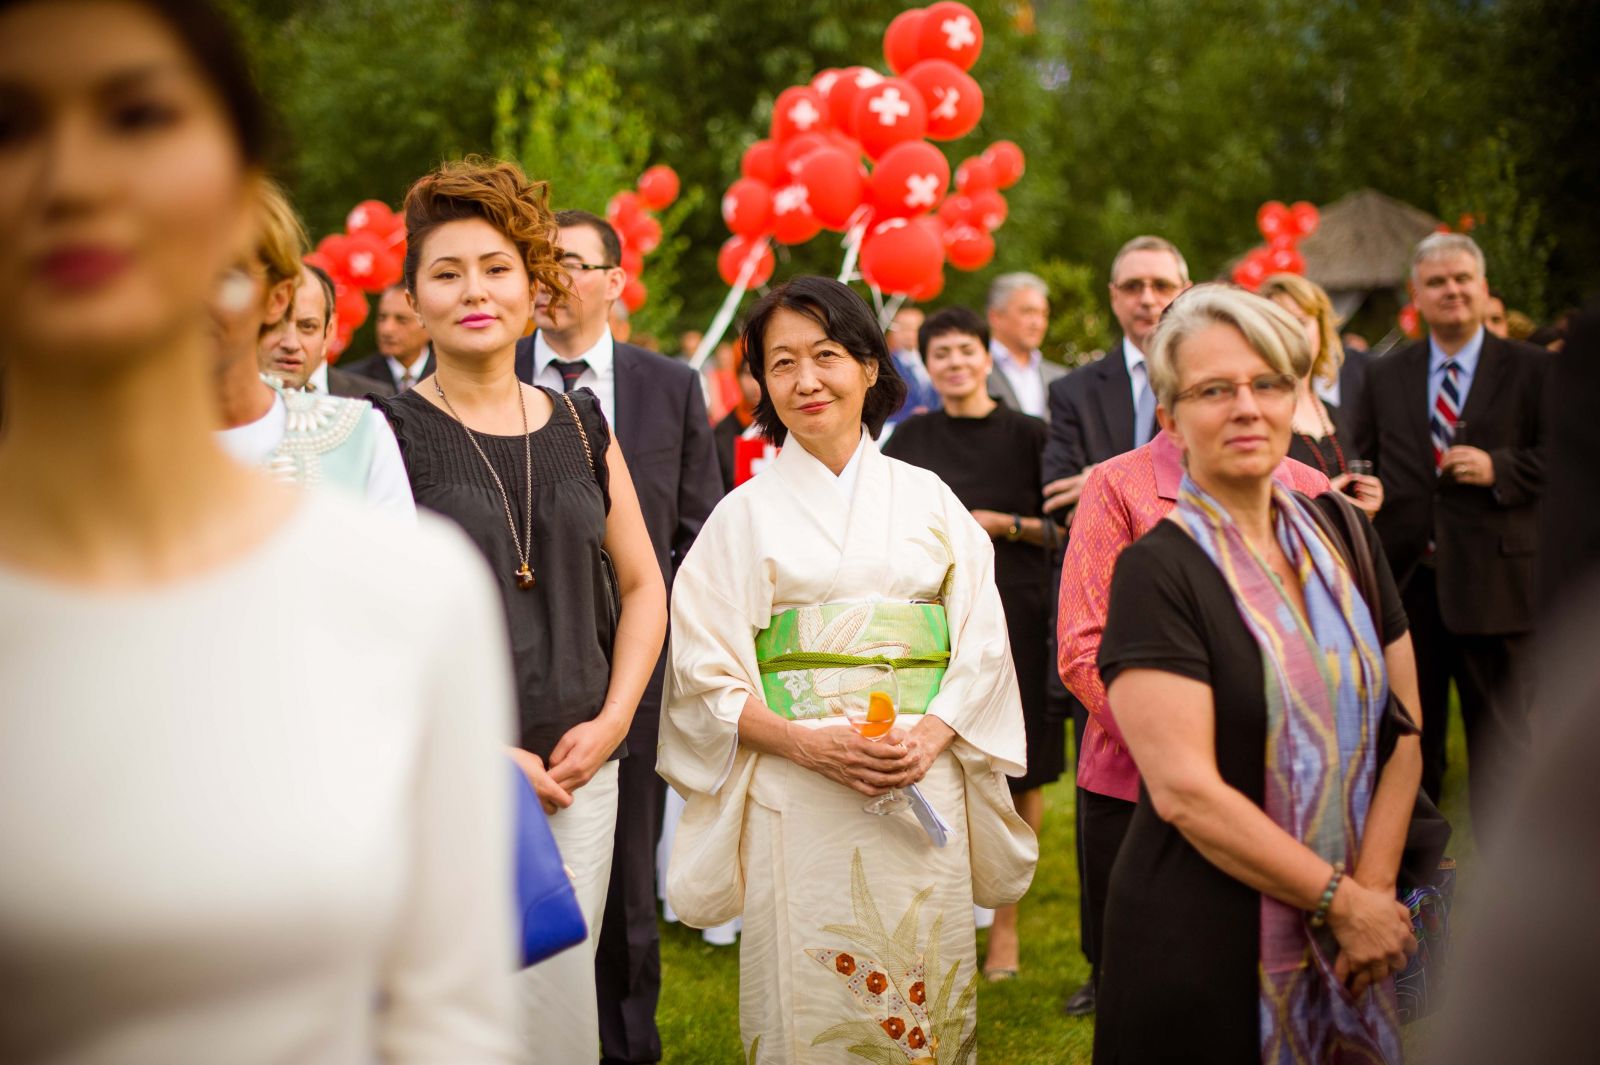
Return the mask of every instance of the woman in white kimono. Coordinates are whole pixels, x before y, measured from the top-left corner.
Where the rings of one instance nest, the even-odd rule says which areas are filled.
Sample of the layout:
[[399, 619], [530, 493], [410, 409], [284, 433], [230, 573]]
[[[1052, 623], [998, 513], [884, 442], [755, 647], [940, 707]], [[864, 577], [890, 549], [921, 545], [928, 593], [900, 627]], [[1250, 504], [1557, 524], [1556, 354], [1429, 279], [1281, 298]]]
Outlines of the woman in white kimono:
[[[732, 492], [713, 512], [676, 578], [659, 770], [689, 803], [675, 840], [669, 877], [670, 903], [687, 924], [706, 928], [742, 914], [740, 1028], [748, 1063], [874, 1061], [952, 1065], [976, 1060], [976, 958], [972, 906], [1014, 903], [1027, 890], [1038, 842], [1014, 810], [1002, 775], [1023, 773], [1026, 735], [988, 537], [936, 475], [880, 455], [871, 439], [905, 394], [873, 314], [847, 285], [803, 276], [770, 293], [753, 310], [743, 341], [762, 393], [755, 419], [784, 447], [770, 469]], [[897, 663], [900, 726], [874, 742], [846, 727], [839, 700], [871, 679], [861, 663]], [[862, 800], [914, 784], [949, 831], [940, 847], [912, 809], [874, 817]]]

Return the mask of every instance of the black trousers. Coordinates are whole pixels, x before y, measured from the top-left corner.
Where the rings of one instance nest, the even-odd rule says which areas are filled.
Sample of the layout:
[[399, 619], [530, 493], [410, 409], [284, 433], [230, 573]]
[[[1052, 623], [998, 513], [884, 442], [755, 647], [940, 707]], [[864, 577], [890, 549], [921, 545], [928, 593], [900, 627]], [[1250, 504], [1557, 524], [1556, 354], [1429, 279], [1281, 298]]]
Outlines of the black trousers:
[[1423, 719], [1423, 789], [1437, 803], [1447, 765], [1446, 741], [1450, 682], [1456, 684], [1467, 742], [1470, 771], [1469, 802], [1476, 834], [1481, 839], [1493, 816], [1508, 777], [1522, 761], [1528, 749], [1531, 700], [1530, 637], [1526, 634], [1494, 635], [1462, 635], [1448, 631], [1439, 612], [1436, 571], [1419, 566], [1402, 595], [1416, 652]]
[[660, 835], [666, 783], [655, 773], [660, 697], [658, 689], [642, 699], [627, 739], [630, 754], [619, 763], [618, 812], [608, 895], [596, 951], [595, 969], [602, 1063], [656, 1063], [663, 1057], [655, 1017], [661, 983], [654, 858]]
[[1112, 869], [1136, 807], [1135, 803], [1078, 788], [1077, 792], [1080, 832], [1080, 879], [1082, 890], [1080, 910], [1083, 914], [1082, 938], [1085, 954], [1091, 962], [1093, 975], [1097, 981], [1104, 939], [1104, 922]]

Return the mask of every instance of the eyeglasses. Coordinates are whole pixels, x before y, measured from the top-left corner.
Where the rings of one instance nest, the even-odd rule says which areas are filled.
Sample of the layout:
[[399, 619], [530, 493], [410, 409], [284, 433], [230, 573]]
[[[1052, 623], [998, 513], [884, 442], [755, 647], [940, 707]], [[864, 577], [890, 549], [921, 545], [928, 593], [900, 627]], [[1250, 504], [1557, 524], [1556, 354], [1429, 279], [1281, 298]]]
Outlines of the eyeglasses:
[[1161, 297], [1168, 298], [1176, 295], [1181, 286], [1176, 282], [1166, 279], [1128, 279], [1112, 285], [1119, 293], [1129, 296], [1141, 295], [1146, 286], [1155, 294]]
[[1174, 406], [1178, 401], [1193, 400], [1207, 406], [1218, 407], [1232, 403], [1241, 387], [1248, 387], [1256, 400], [1261, 403], [1280, 402], [1293, 397], [1296, 386], [1296, 378], [1288, 374], [1263, 374], [1245, 381], [1218, 379], [1204, 381], [1180, 392], [1174, 397]]
[[604, 271], [618, 268], [610, 264], [599, 264], [589, 263], [577, 257], [563, 257], [557, 261], [563, 269], [582, 271]]

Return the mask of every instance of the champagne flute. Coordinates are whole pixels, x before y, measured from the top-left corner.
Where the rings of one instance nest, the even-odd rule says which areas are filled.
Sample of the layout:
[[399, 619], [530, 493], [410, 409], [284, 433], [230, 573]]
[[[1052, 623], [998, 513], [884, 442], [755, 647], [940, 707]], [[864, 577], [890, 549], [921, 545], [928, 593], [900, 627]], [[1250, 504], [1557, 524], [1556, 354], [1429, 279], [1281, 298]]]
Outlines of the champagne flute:
[[[866, 678], [865, 684], [841, 697], [845, 717], [851, 728], [864, 738], [876, 742], [892, 730], [897, 716], [898, 690], [894, 669], [888, 665], [872, 664], [852, 668], [851, 672]], [[885, 794], [872, 798], [863, 807], [867, 812], [881, 816], [907, 808], [910, 802], [896, 790], [892, 789]]]

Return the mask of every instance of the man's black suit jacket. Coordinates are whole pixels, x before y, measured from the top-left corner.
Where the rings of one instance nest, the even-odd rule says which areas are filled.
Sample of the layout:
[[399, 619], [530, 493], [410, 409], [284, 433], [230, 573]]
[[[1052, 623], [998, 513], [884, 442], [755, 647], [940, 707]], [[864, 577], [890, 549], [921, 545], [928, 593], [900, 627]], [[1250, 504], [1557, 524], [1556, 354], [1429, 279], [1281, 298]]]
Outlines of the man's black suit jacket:
[[1541, 348], [1487, 334], [1461, 417], [1467, 423], [1466, 444], [1489, 452], [1497, 479], [1493, 487], [1462, 485], [1436, 472], [1428, 418], [1429, 343], [1426, 339], [1370, 361], [1353, 431], [1356, 453], [1373, 461], [1386, 493], [1374, 522], [1399, 585], [1403, 589], [1434, 543], [1440, 615], [1449, 631], [1467, 636], [1530, 632], [1535, 618], [1539, 504], [1544, 478], [1546, 427], [1543, 404], [1549, 354]]
[[[640, 347], [619, 342], [614, 345], [614, 411], [606, 412], [629, 470], [669, 594], [674, 574], [722, 493], [721, 476], [699, 376], [686, 364]], [[532, 384], [535, 368], [533, 335], [517, 341], [515, 370], [518, 379]], [[664, 663], [659, 662], [644, 701], [659, 696]]]
[[1051, 383], [1047, 393], [1051, 417], [1040, 469], [1045, 483], [1077, 474], [1087, 467], [1134, 449], [1135, 415], [1130, 378], [1120, 340], [1097, 361], [1078, 368]]
[[[393, 373], [386, 358], [380, 354], [375, 354], [344, 366], [345, 371], [388, 383], [391, 389], [398, 393], [401, 382]], [[416, 376], [418, 380], [431, 374], [435, 368], [435, 361], [430, 345]]]
[[395, 395], [395, 388], [386, 382], [386, 378], [374, 378], [331, 366], [328, 369], [328, 390], [331, 395], [338, 397], [363, 398], [369, 394], [375, 394], [386, 397]]

